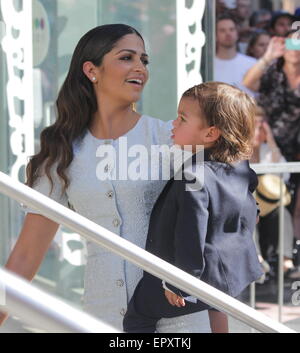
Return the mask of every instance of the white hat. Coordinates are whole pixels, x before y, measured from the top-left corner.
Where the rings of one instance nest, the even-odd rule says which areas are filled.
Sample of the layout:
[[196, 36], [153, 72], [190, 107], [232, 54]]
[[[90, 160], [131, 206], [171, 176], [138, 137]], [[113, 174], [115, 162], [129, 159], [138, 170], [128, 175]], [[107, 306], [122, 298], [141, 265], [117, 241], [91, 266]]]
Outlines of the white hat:
[[290, 204], [291, 200], [291, 196], [283, 180], [277, 175], [266, 174], [258, 177], [259, 182], [258, 186], [256, 190], [256, 199], [259, 204], [260, 210], [260, 215], [263, 217], [267, 215], [280, 206], [280, 187], [282, 184], [283, 192], [283, 204], [286, 206]]

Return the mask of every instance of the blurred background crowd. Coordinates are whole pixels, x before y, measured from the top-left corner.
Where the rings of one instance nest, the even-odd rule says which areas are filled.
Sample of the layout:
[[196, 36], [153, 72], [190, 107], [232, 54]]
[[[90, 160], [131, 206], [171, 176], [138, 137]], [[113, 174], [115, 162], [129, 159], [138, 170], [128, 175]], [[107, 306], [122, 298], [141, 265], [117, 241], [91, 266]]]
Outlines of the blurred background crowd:
[[[255, 98], [257, 102], [257, 107], [255, 124], [254, 149], [252, 163], [300, 162], [300, 39], [300, 8], [296, 8], [294, 12], [279, 10], [275, 11], [270, 7], [253, 10], [253, 0], [217, 0], [216, 29], [216, 53], [214, 65], [214, 80], [236, 85]], [[279, 213], [280, 183], [284, 189], [284, 271], [286, 280], [294, 280], [300, 278], [300, 174], [285, 174], [281, 177], [273, 175], [260, 176], [256, 197], [261, 209], [261, 215], [257, 230], [256, 242], [261, 263], [266, 275], [264, 281], [276, 277], [278, 265]], [[267, 4], [273, 2], [263, 2]]]

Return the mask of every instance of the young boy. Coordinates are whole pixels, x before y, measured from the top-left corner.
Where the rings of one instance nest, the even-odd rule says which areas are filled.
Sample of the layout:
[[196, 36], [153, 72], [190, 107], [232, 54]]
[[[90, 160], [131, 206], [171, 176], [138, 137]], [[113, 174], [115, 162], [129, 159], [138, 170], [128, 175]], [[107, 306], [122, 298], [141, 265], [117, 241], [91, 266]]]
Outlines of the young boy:
[[[252, 152], [251, 146], [254, 129], [254, 121], [255, 103], [247, 94], [232, 86], [223, 83], [211, 82], [193, 87], [184, 93], [178, 108], [178, 119], [174, 122], [173, 137], [174, 143], [182, 147], [191, 146], [194, 153], [189, 163], [182, 169], [182, 180], [173, 177], [167, 184], [154, 205], [151, 215], [146, 246], [146, 250], [158, 256], [231, 296], [236, 297], [252, 282], [260, 278], [262, 274], [253, 239], [253, 234], [257, 217], [257, 206], [252, 193], [257, 185], [257, 175], [250, 169], [248, 161]], [[125, 332], [155, 332], [157, 322], [161, 317], [169, 318], [209, 309], [212, 332], [228, 332], [226, 315], [216, 311], [204, 303], [144, 271], [144, 276], [138, 285], [128, 307], [123, 323]], [[204, 147], [204, 183], [194, 171], [197, 165], [198, 146]], [[195, 182], [201, 183], [201, 188], [194, 188]]]

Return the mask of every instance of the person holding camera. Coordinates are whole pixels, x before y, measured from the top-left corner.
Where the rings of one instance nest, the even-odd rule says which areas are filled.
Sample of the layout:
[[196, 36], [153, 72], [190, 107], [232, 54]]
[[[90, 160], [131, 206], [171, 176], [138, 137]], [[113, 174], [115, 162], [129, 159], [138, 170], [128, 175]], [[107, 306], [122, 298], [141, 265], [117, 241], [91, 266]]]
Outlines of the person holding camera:
[[265, 109], [267, 119], [273, 133], [275, 139], [285, 158], [289, 161], [295, 160], [295, 145], [300, 124], [300, 46], [294, 46], [294, 50], [288, 49], [289, 39], [294, 39], [298, 37], [297, 31], [290, 31], [285, 38], [281, 37], [274, 37], [272, 38], [265, 54], [246, 74], [243, 80], [243, 84], [248, 88], [259, 93], [258, 104]]
[[[297, 42], [299, 37], [298, 31], [295, 30], [288, 32], [285, 38], [281, 37], [276, 37], [272, 38], [265, 55], [247, 72], [242, 83], [249, 89], [259, 92], [258, 102], [265, 110], [267, 119], [277, 144], [287, 161], [300, 161], [300, 46]], [[291, 182], [295, 191], [293, 199], [293, 216], [295, 235], [296, 239], [300, 239], [300, 179], [299, 174], [293, 174], [291, 178]]]

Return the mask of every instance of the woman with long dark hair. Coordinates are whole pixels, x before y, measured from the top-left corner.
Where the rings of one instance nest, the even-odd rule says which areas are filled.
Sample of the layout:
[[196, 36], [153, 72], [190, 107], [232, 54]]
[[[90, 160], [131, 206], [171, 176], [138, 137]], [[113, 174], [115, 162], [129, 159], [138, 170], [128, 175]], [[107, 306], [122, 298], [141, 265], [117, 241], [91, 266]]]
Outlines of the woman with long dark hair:
[[258, 31], [254, 32], [249, 42], [247, 50], [246, 55], [259, 59], [264, 55], [268, 47], [271, 37], [269, 33], [265, 31], [261, 30], [256, 30]]
[[[250, 89], [259, 92], [258, 102], [264, 109], [266, 113], [266, 117], [278, 146], [287, 161], [300, 161], [300, 52], [299, 48], [290, 46], [289, 41], [296, 39], [295, 44], [299, 38], [298, 30], [290, 30], [285, 37], [273, 37], [264, 56], [248, 71], [244, 78], [243, 84]], [[291, 178], [291, 184], [295, 190], [293, 200], [293, 213], [294, 233], [296, 238], [300, 240], [300, 181], [299, 174], [293, 174]]]
[[[118, 158], [124, 151], [120, 147], [121, 138], [125, 138], [128, 148], [141, 144], [149, 152], [153, 145], [171, 144], [171, 124], [137, 113], [133, 108], [133, 104], [139, 100], [144, 87], [148, 79], [148, 60], [143, 39], [135, 29], [127, 25], [116, 24], [96, 27], [81, 38], [74, 52], [69, 72], [57, 98], [57, 121], [41, 133], [41, 151], [31, 159], [27, 169], [27, 184], [64, 205], [70, 207], [80, 214], [139, 246], [144, 247], [152, 207], [166, 182], [161, 178], [157, 180], [133, 180], [129, 178], [119, 177], [117, 160], [109, 160], [105, 166], [100, 163], [99, 149], [106, 146], [112, 146]], [[118, 256], [92, 243], [87, 243], [88, 254], [85, 278], [85, 290], [84, 301], [86, 310], [106, 322], [122, 330], [122, 320], [135, 287], [142, 275], [142, 270]], [[5, 267], [30, 280], [34, 277], [55, 234], [59, 225], [29, 209], [24, 225], [17, 243]], [[208, 332], [209, 328], [207, 311], [174, 319], [163, 319], [158, 326], [158, 332], [190, 332], [199, 331]], [[102, 178], [103, 174], [109, 176], [115, 173], [117, 177]], [[2, 314], [2, 321], [6, 318]]]

